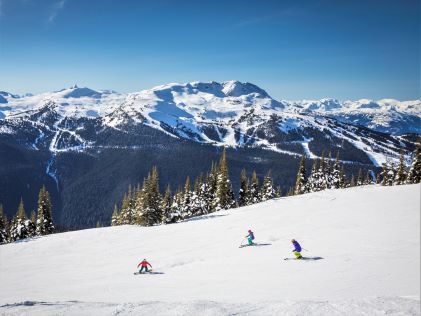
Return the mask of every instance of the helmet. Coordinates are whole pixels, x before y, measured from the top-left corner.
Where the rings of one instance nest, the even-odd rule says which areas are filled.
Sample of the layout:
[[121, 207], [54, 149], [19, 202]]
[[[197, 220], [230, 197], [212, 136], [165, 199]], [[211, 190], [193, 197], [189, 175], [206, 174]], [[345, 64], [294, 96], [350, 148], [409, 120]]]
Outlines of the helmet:
[[295, 239], [292, 239], [291, 241], [292, 243], [295, 242]]
[[251, 231], [249, 228], [248, 232], [250, 233]]

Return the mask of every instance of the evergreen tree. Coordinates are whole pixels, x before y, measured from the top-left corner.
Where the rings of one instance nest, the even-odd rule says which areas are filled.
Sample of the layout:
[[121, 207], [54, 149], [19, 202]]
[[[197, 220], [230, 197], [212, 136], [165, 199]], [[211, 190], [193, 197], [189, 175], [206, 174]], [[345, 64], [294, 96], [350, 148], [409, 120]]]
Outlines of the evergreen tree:
[[272, 199], [275, 197], [275, 191], [273, 187], [273, 181], [271, 175], [271, 171], [270, 169], [264, 179], [262, 187], [261, 196], [261, 200], [264, 201]]
[[252, 176], [250, 188], [250, 193], [251, 203], [249, 204], [254, 204], [260, 202], [261, 200], [259, 186], [259, 181], [257, 175], [255, 171], [253, 171]]
[[325, 167], [324, 174], [326, 190], [327, 189], [335, 188], [334, 187], [333, 181], [334, 183], [333, 176], [333, 167], [331, 163], [332, 159], [330, 151], [329, 153], [329, 157], [326, 161], [325, 163]]
[[338, 150], [337, 154], [334, 165], [333, 164], [333, 169], [331, 173], [330, 187], [333, 188], [338, 189], [342, 187], [343, 187], [344, 182], [343, 175], [344, 177], [343, 168], [341, 168], [339, 157], [339, 152]]
[[183, 191], [179, 187], [173, 197], [171, 205], [171, 212], [165, 219], [166, 224], [173, 223], [178, 222], [178, 221], [182, 220], [181, 209], [182, 202], [183, 198]]
[[208, 210], [205, 204], [206, 188], [206, 182], [204, 179], [202, 173], [200, 176], [196, 178], [193, 192], [191, 198], [191, 202], [192, 216], [196, 216], [203, 215], [208, 213]]
[[388, 186], [392, 186], [394, 183], [394, 182], [396, 175], [396, 167], [394, 163], [392, 162], [390, 165], [387, 175], [387, 184]]
[[228, 167], [226, 155], [226, 149], [224, 148], [219, 164], [218, 169], [218, 173], [216, 193], [216, 198], [214, 202], [215, 208], [216, 210], [223, 209], [229, 209], [235, 207], [235, 201], [229, 176], [228, 171]]
[[340, 177], [339, 186], [341, 188], [343, 188], [347, 187], [347, 182], [346, 175], [344, 169], [344, 168], [342, 165], [340, 172], [339, 179]]
[[381, 176], [381, 185], [386, 186], [388, 182], [388, 178], [389, 168], [387, 162], [384, 162], [382, 165], [382, 170], [380, 174]]
[[208, 213], [212, 213], [216, 210], [215, 205], [215, 200], [217, 199], [217, 195], [218, 173], [218, 169], [217, 165], [213, 162], [212, 161], [211, 170], [207, 177], [206, 183], [205, 204], [208, 209]]
[[52, 234], [54, 231], [54, 227], [52, 217], [52, 205], [50, 199], [49, 193], [43, 185], [39, 193], [38, 204], [37, 216], [36, 227], [36, 235], [43, 235]]
[[374, 183], [373, 179], [371, 175], [372, 171], [370, 170], [368, 170], [366, 174], [366, 176], [364, 182], [365, 185], [370, 185]]
[[8, 224], [6, 215], [4, 213], [2, 204], [0, 204], [0, 244], [6, 243], [8, 240], [7, 228]]
[[115, 203], [111, 219], [111, 226], [115, 226], [120, 225], [120, 216], [119, 211], [116, 204]]
[[317, 172], [317, 160], [314, 160], [313, 163], [309, 178], [307, 179], [306, 192], [315, 192]]
[[146, 187], [144, 199], [143, 210], [140, 221], [142, 225], [147, 226], [152, 226], [160, 223], [162, 219], [162, 211], [161, 207], [162, 199], [159, 190], [159, 177], [158, 172], [156, 167], [153, 167], [151, 172], [148, 176], [148, 178], [146, 181]]
[[275, 198], [279, 198], [282, 197], [282, 190], [280, 186], [277, 186], [275, 193]]
[[243, 206], [248, 205], [249, 199], [250, 199], [249, 196], [250, 195], [249, 190], [249, 180], [246, 174], [246, 170], [244, 168], [241, 172], [240, 179], [240, 183], [239, 198], [238, 203], [240, 207]]
[[24, 206], [23, 200], [21, 199], [16, 216], [13, 218], [12, 223], [10, 229], [10, 237], [11, 241], [15, 241], [23, 239], [30, 237], [31, 233], [31, 229], [30, 220], [27, 219], [25, 211]]
[[412, 163], [410, 167], [406, 181], [409, 184], [420, 183], [421, 181], [421, 136], [418, 140], [418, 143], [416, 148], [413, 154]]
[[394, 182], [395, 185], [400, 185], [405, 184], [407, 176], [407, 172], [406, 167], [404, 155], [403, 151], [401, 149], [400, 156], [399, 164], [398, 166], [395, 177]]
[[167, 219], [171, 217], [171, 203], [172, 201], [170, 184], [169, 186], [168, 184], [162, 200], [162, 206], [161, 204], [162, 213], [162, 217], [161, 222], [163, 223], [167, 223]]
[[131, 220], [130, 210], [129, 205], [130, 207], [130, 198], [126, 192], [123, 197], [120, 214], [120, 219], [121, 225], [126, 225], [130, 224]]
[[181, 208], [182, 218], [185, 219], [190, 217], [193, 215], [192, 212], [192, 208], [191, 201], [192, 193], [190, 190], [190, 178], [188, 177], [187, 176], [186, 181], [184, 187], [183, 198]]
[[295, 188], [295, 192], [294, 190], [295, 195], [297, 195], [302, 194], [307, 192], [307, 179], [305, 165], [305, 155], [303, 154], [301, 158], [299, 168], [297, 174]]
[[356, 186], [355, 185], [355, 179], [353, 174], [352, 174], [349, 186], [352, 187]]
[[358, 174], [357, 182], [357, 186], [359, 186], [363, 185], [362, 170], [360, 167]]

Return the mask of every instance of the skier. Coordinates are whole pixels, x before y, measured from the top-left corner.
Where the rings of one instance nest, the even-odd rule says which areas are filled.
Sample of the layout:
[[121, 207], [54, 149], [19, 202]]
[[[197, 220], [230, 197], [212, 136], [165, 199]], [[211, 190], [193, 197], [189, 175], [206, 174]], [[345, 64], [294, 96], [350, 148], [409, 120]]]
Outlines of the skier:
[[139, 271], [140, 275], [142, 273], [145, 268], [145, 272], [146, 272], [150, 271], [148, 269], [148, 265], [152, 268], [151, 264], [147, 261], [145, 260], [147, 259], [142, 259], [144, 260], [140, 262], [137, 267], [141, 266], [141, 269]]
[[248, 239], [248, 244], [249, 246], [253, 245], [253, 240], [255, 239], [254, 234], [251, 230], [248, 230], [248, 235], [244, 237]]
[[293, 251], [296, 257], [296, 259], [302, 259], [301, 253], [300, 253], [302, 249], [299, 243], [294, 239], [291, 240], [291, 241], [294, 247], [294, 251], [293, 249], [292, 253]]

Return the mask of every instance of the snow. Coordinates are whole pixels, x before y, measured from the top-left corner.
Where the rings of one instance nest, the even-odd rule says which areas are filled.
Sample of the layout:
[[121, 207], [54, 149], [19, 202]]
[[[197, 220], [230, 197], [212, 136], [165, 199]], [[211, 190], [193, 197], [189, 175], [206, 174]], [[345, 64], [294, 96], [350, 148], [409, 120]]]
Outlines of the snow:
[[[333, 99], [290, 101], [275, 101], [262, 89], [250, 83], [244, 83], [237, 81], [226, 82], [210, 82], [172, 83], [137, 92], [122, 94], [106, 90], [97, 91], [89, 88], [75, 86], [55, 92], [38, 94], [33, 96], [16, 97], [9, 93], [0, 94], [8, 102], [6, 106], [0, 107], [0, 120], [17, 120], [28, 117], [47, 105], [56, 112], [57, 122], [49, 126], [35, 120], [32, 122], [54, 129], [55, 133], [48, 147], [52, 153], [67, 151], [82, 151], [94, 145], [85, 140], [71, 127], [58, 127], [60, 121], [66, 118], [78, 118], [97, 119], [105, 126], [121, 130], [126, 123], [143, 124], [159, 130], [173, 137], [189, 139], [197, 142], [221, 146], [237, 147], [258, 145], [265, 149], [297, 155], [297, 153], [279, 150], [276, 143], [268, 143], [267, 139], [258, 137], [255, 131], [264, 126], [275, 116], [278, 120], [278, 128], [282, 133], [301, 132], [306, 129], [315, 129], [323, 132], [327, 130], [339, 138], [345, 139], [366, 153], [375, 166], [380, 166], [387, 158], [397, 162], [399, 150], [395, 145], [372, 141], [368, 139], [364, 142], [357, 133], [338, 127], [330, 128], [326, 117], [331, 117], [340, 121], [369, 127], [376, 130], [400, 134], [408, 131], [421, 133], [421, 100], [405, 101], [386, 99], [376, 101], [365, 99], [354, 101], [340, 101]], [[212, 125], [221, 137], [216, 141], [208, 137], [205, 132]], [[72, 138], [71, 146], [58, 148], [61, 138]], [[302, 145], [308, 157], [317, 158], [308, 149], [308, 142], [304, 141]], [[2, 127], [0, 133], [14, 133], [10, 128]], [[244, 137], [252, 132], [253, 136], [251, 141], [245, 142]], [[40, 134], [37, 141], [45, 138]], [[40, 148], [35, 142], [33, 149]], [[173, 129], [163, 129], [166, 125]], [[220, 132], [224, 129], [224, 138]]]
[[[87, 315], [122, 314], [150, 315], [231, 315], [238, 314], [261, 315], [420, 315], [420, 184], [392, 187], [370, 186], [339, 190], [330, 190], [299, 196], [278, 199], [238, 209], [218, 212], [182, 223], [151, 227], [121, 226], [62, 233], [0, 246], [0, 314], [13, 315], [29, 314], [34, 315], [68, 314]], [[281, 259], [292, 256], [291, 238], [297, 239], [305, 249], [303, 256], [324, 258], [319, 260], [285, 261]], [[136, 266], [144, 258], [148, 259], [159, 274], [133, 276]], [[237, 248], [248, 229], [252, 229], [260, 246]]]

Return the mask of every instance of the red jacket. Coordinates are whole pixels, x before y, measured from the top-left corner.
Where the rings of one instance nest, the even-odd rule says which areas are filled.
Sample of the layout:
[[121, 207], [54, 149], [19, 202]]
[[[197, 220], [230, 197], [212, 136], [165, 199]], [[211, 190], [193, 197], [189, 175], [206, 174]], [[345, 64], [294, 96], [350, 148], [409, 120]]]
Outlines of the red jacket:
[[144, 260], [138, 264], [138, 268], [139, 266], [146, 267], [147, 267], [147, 265], [151, 266], [152, 267], [149, 262], [148, 262], [145, 260]]

